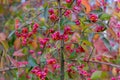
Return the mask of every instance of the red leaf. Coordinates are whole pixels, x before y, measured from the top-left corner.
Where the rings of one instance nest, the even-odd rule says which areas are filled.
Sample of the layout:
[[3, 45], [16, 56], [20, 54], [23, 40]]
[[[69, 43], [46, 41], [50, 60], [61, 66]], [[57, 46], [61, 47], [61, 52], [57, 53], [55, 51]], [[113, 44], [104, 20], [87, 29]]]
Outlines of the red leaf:
[[0, 33], [0, 42], [6, 40], [7, 37], [5, 33]]
[[22, 53], [22, 49], [19, 50], [14, 52], [13, 55], [14, 56], [18, 57], [22, 57], [26, 55]]
[[98, 39], [93, 41], [94, 46], [95, 48], [98, 53], [98, 54], [102, 54], [103, 53], [108, 52], [108, 50], [103, 41], [99, 38]]

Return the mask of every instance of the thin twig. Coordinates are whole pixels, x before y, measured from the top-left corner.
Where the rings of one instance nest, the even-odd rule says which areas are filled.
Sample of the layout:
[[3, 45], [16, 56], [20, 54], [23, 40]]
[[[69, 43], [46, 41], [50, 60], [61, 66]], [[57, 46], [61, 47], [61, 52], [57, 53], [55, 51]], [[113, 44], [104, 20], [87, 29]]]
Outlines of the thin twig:
[[19, 67], [8, 67], [1, 69], [0, 68], [0, 72], [12, 70], [20, 68], [25, 68], [27, 66], [21, 66]]
[[88, 61], [94, 63], [103, 64], [114, 67], [119, 68], [120, 68], [120, 65], [118, 65], [110, 63], [105, 62], [93, 61]]
[[89, 56], [87, 61], [89, 62], [89, 61], [92, 56], [94, 50], [94, 46]]

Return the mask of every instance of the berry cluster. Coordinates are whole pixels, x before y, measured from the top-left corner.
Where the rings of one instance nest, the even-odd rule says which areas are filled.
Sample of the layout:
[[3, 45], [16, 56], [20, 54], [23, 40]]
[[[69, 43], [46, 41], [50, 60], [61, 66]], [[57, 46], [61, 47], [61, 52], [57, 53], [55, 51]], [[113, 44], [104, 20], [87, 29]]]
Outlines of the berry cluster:
[[[84, 65], [82, 64], [79, 66], [77, 66], [77, 70], [79, 74], [85, 77], [91, 77], [90, 76], [90, 74], [85, 70], [84, 69]], [[92, 79], [88, 78], [87, 80], [91, 80]]]
[[66, 13], [65, 11], [64, 16], [69, 17], [71, 13], [71, 10], [66, 10]]
[[64, 29], [64, 33], [62, 34], [61, 35], [59, 31], [54, 32], [51, 36], [53, 40], [61, 40], [68, 41], [69, 37], [68, 35], [70, 35], [74, 32], [72, 32], [70, 27], [68, 26], [67, 25]]
[[30, 71], [42, 80], [45, 80], [46, 76], [47, 76], [48, 70], [47, 68], [41, 69], [37, 66], [38, 67], [33, 67], [35, 68]]
[[102, 26], [96, 26], [95, 30], [96, 32], [100, 32], [104, 30], [105, 28]]
[[76, 65], [73, 63], [71, 63], [67, 65], [67, 72], [70, 73], [75, 73], [75, 70], [72, 68]]
[[40, 48], [43, 48], [49, 40], [49, 38], [38, 38], [38, 40], [40, 44]]
[[50, 20], [54, 22], [54, 21], [58, 20], [58, 18], [56, 14], [55, 13], [54, 9], [50, 8], [52, 9], [49, 9], [48, 11], [50, 15], [49, 16]]
[[35, 23], [32, 28], [32, 31], [29, 31], [27, 27], [23, 27], [21, 31], [16, 30], [15, 33], [17, 37], [22, 39], [22, 44], [24, 47], [27, 43], [27, 41], [30, 42], [28, 40], [31, 36], [37, 32], [39, 25], [36, 23]]

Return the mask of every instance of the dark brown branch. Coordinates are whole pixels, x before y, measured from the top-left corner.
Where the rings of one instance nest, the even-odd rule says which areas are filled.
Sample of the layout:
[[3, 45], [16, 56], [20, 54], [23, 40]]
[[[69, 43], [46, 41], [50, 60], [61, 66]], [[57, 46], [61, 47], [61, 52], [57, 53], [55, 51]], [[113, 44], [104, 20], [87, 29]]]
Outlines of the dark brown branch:
[[[61, 62], [60, 66], [61, 64], [60, 73], [60, 80], [64, 80], [64, 40], [61, 40], [60, 55], [60, 64]], [[58, 0], [58, 4], [59, 14], [59, 31], [61, 31], [61, 27], [60, 24], [62, 17], [62, 11], [61, 4], [61, 0]]]

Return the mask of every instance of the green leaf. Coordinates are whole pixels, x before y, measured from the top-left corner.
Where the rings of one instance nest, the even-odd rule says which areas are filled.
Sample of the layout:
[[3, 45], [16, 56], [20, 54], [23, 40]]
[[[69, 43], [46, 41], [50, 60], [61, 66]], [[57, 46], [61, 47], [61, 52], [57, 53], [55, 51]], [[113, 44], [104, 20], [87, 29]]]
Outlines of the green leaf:
[[44, 17], [47, 21], [48, 17], [48, 7], [47, 5], [44, 9]]
[[27, 73], [28, 73], [34, 68], [32, 67], [31, 67], [27, 69]]
[[92, 46], [92, 43], [91, 42], [87, 40], [83, 40], [83, 44], [84, 43], [89, 46]]
[[31, 56], [28, 58], [28, 61], [31, 67], [37, 66], [37, 63], [35, 59]]
[[76, 51], [72, 52], [69, 58], [71, 59], [76, 57], [76, 52], [74, 52]]
[[102, 72], [103, 71], [96, 71], [92, 74], [91, 78], [92, 80], [96, 80], [101, 78]]
[[46, 57], [45, 59], [42, 55], [40, 60], [41, 66], [44, 66], [46, 63]]
[[102, 72], [101, 78], [103, 79], [104, 77], [104, 80], [107, 76], [108, 78], [108, 72], [104, 72], [106, 71]]
[[45, 80], [49, 80], [47, 76], [45, 79]]
[[15, 31], [16, 30], [13, 31], [9, 34], [8, 39], [9, 39], [14, 35]]
[[109, 41], [104, 37], [102, 37], [102, 39], [105, 45], [108, 49], [110, 52], [112, 49], [112, 48]]
[[12, 47], [14, 44], [15, 39], [16, 41], [16, 37], [13, 30], [8, 37], [9, 40], [8, 41], [9, 47]]
[[9, 46], [7, 41], [1, 41], [1, 43], [6, 51], [7, 52], [9, 48]]
[[108, 14], [102, 14], [100, 17], [101, 20], [109, 20], [111, 16]]

